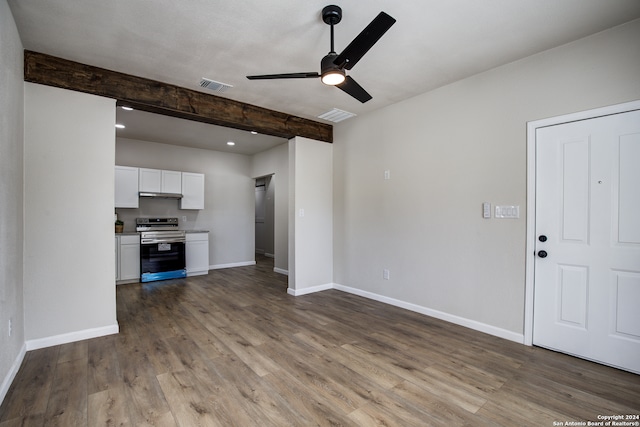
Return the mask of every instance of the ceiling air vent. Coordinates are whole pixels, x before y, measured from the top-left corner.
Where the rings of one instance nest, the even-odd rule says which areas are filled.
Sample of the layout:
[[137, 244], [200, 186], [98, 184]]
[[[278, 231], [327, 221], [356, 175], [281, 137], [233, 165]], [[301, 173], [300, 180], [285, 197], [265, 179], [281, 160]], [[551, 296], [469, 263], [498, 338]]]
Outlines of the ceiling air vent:
[[331, 110], [316, 117], [321, 119], [336, 123], [347, 119], [356, 116], [356, 114], [345, 111], [335, 108]]
[[206, 88], [212, 91], [220, 93], [226, 92], [226, 91], [234, 86], [231, 85], [205, 78], [201, 78], [203, 79], [199, 83], [201, 87]]

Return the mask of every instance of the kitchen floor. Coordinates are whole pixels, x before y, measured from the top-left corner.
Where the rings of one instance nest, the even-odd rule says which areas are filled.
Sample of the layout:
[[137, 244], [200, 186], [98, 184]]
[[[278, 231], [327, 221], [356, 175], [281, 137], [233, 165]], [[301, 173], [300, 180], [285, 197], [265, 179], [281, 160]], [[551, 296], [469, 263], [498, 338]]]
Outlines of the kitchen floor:
[[255, 256], [256, 264], [256, 268], [260, 271], [265, 273], [269, 273], [273, 272], [274, 264], [274, 258], [265, 256], [264, 254], [260, 254], [256, 253]]

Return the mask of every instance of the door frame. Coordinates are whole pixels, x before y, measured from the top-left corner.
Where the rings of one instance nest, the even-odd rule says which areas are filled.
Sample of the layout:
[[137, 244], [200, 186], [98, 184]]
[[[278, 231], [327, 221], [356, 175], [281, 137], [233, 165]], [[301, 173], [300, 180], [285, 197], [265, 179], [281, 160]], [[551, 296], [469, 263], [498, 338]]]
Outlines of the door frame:
[[533, 346], [534, 302], [535, 257], [536, 235], [535, 225], [536, 221], [535, 213], [536, 203], [536, 130], [540, 128], [615, 114], [636, 110], [640, 110], [640, 100], [628, 102], [549, 118], [527, 122], [527, 181], [526, 236], [525, 283], [525, 307], [524, 330], [524, 345]]

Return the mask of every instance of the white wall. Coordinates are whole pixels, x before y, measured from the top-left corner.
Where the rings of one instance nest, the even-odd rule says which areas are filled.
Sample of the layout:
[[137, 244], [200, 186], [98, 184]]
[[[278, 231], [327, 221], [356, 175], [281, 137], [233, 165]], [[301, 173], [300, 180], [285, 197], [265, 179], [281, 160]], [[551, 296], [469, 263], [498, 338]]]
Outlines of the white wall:
[[[525, 266], [526, 121], [640, 99], [640, 20], [630, 23], [549, 51], [500, 67], [377, 111], [337, 124], [334, 129], [335, 207], [334, 250], [335, 282], [354, 291], [519, 341], [523, 333]], [[481, 219], [481, 204], [486, 201], [495, 204], [520, 205], [521, 218], [515, 220]], [[383, 280], [383, 268], [390, 269], [390, 280]], [[384, 180], [384, 170], [390, 170], [391, 180]]]
[[274, 193], [274, 270], [278, 272], [286, 274], [289, 272], [288, 255], [288, 244], [289, 234], [288, 230], [289, 182], [289, 167], [288, 144], [283, 144], [252, 156], [251, 176], [255, 178], [268, 175], [272, 175], [271, 182], [271, 189]]
[[24, 285], [25, 333], [28, 349], [113, 333], [117, 333], [115, 289], [115, 266], [113, 231], [115, 118], [115, 100], [25, 82], [24, 179]]
[[[23, 123], [24, 117], [23, 72], [23, 48], [10, 10], [5, 0], [0, 0], [0, 350], [0, 403], [4, 399], [9, 386], [19, 367], [25, 352], [24, 343], [23, 279]], [[11, 336], [9, 336], [9, 320], [13, 323]]]
[[[121, 138], [117, 138], [116, 147], [116, 164], [120, 165], [205, 173], [205, 210], [179, 210], [179, 201], [163, 199], [140, 199], [140, 209], [117, 209], [118, 217], [125, 221], [125, 231], [135, 231], [135, 217], [163, 216], [178, 217], [182, 228], [189, 230], [209, 230], [209, 268], [217, 268], [255, 264], [254, 214], [255, 194], [254, 188], [255, 182], [250, 175], [251, 158], [245, 155], [177, 146], [165, 144]], [[182, 219], [183, 215], [187, 217], [186, 223]]]
[[289, 265], [295, 267], [290, 270], [289, 283], [289, 293], [298, 295], [333, 287], [333, 145], [301, 137], [297, 137], [289, 141], [290, 175], [290, 210], [289, 214], [290, 228], [293, 232], [289, 250]]

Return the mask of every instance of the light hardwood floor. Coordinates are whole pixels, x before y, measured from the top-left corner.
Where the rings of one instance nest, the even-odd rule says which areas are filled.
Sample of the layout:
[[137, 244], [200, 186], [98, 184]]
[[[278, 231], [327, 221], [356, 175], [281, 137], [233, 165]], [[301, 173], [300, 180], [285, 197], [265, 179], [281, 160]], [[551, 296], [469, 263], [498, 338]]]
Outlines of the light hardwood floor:
[[309, 426], [313, 425], [394, 426], [553, 426], [555, 422], [598, 421], [598, 415], [640, 415], [640, 376], [538, 348], [527, 347], [404, 310], [334, 290], [298, 297], [286, 295], [286, 277], [272, 272], [270, 260], [261, 257], [257, 266], [212, 271], [209, 275], [173, 281], [118, 286], [117, 303], [120, 334], [29, 352], [0, 410], [0, 427], [24, 425], [95, 426]]

